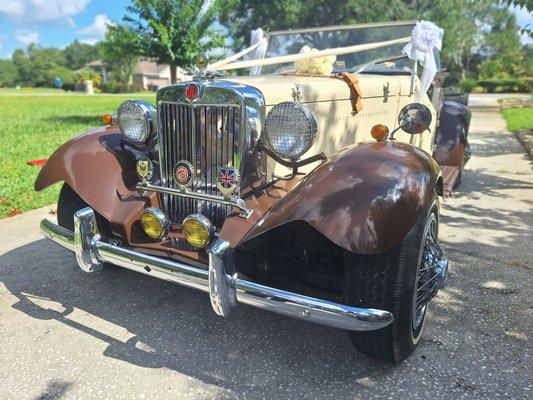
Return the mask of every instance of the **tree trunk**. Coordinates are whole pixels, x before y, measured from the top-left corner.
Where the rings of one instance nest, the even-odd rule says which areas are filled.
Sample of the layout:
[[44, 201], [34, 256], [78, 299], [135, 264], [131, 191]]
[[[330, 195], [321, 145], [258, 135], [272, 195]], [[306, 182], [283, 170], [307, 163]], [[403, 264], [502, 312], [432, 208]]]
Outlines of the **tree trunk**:
[[177, 79], [177, 68], [176, 64], [172, 62], [170, 65], [170, 76], [171, 84], [175, 84]]

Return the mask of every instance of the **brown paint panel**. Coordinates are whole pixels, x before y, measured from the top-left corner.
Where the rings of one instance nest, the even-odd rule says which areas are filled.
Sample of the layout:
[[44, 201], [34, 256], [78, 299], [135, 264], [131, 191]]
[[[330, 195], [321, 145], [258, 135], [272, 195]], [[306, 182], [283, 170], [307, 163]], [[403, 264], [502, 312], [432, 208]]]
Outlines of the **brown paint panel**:
[[[245, 198], [246, 205], [255, 211], [248, 220], [235, 214], [227, 218], [219, 236], [229, 241], [233, 248], [250, 239], [287, 222], [299, 220], [306, 221], [330, 240], [348, 250], [359, 253], [373, 253], [387, 250], [397, 243], [411, 228], [426, 206], [439, 174], [438, 166], [427, 153], [411, 145], [397, 142], [378, 142], [345, 149], [304, 177], [300, 175], [289, 181], [280, 181]], [[110, 222], [114, 232], [118, 232], [131, 246], [170, 257], [187, 259], [200, 264], [208, 262], [204, 251], [198, 252], [183, 245], [183, 238], [176, 226], [168, 240], [161, 242], [149, 241], [139, 230], [139, 215], [146, 206], [159, 207], [158, 197], [150, 192], [139, 198], [132, 189], [137, 180], [131, 173], [134, 169], [135, 151], [124, 149], [118, 140], [119, 133], [113, 127], [98, 129], [79, 136], [58, 149], [43, 168], [35, 184], [36, 191], [59, 181], [65, 181], [92, 207]]]
[[278, 202], [244, 235], [239, 244], [287, 222], [299, 220], [307, 222], [333, 242], [342, 247], [353, 252], [366, 254], [386, 251], [399, 242], [409, 231], [426, 207], [439, 175], [438, 165], [427, 153], [411, 145], [398, 142], [376, 142], [350, 148], [340, 152], [303, 179], [299, 185]]
[[157, 197], [153, 194], [147, 195], [140, 198], [135, 197], [136, 192], [133, 188], [138, 179], [135, 175], [135, 159], [141, 153], [133, 149], [125, 148], [117, 128], [112, 126], [95, 129], [81, 135], [63, 144], [50, 158], [40, 172], [35, 183], [35, 190], [41, 190], [56, 182], [64, 181], [88, 204], [97, 212], [109, 221], [113, 231], [129, 240], [132, 233], [132, 226], [144, 208], [158, 205]]
[[468, 142], [467, 139], [467, 134], [469, 126], [470, 112], [467, 107], [459, 103], [453, 102], [445, 102], [443, 106], [439, 120], [439, 125], [437, 134], [435, 140], [435, 148], [433, 156], [439, 165], [455, 166], [462, 169], [465, 159], [465, 153]]

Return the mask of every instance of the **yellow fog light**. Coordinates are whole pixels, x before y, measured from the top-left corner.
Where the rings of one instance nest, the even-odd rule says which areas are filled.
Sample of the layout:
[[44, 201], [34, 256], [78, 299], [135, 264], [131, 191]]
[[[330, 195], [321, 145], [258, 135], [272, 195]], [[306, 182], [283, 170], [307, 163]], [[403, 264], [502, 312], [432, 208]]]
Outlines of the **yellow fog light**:
[[195, 247], [199, 248], [203, 248], [207, 246], [211, 240], [213, 233], [214, 229], [209, 219], [204, 216], [200, 214], [194, 214], [186, 217], [184, 220], [182, 225], [183, 233], [188, 243]]
[[159, 209], [150, 207], [144, 210], [140, 217], [140, 221], [143, 229], [146, 234], [151, 238], [156, 239], [160, 239], [167, 235], [170, 228], [171, 224], [169, 220], [165, 214]]

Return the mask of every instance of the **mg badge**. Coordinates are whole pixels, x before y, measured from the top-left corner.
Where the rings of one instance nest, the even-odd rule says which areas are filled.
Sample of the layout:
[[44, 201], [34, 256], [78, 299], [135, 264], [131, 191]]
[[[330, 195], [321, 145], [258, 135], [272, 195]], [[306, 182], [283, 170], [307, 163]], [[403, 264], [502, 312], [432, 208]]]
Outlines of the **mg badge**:
[[238, 172], [236, 168], [232, 166], [221, 166], [217, 181], [217, 187], [221, 194], [226, 197], [229, 197], [237, 191], [239, 187], [239, 177]]
[[191, 186], [194, 176], [193, 167], [191, 163], [185, 160], [181, 160], [176, 163], [173, 170], [173, 176], [176, 184], [183, 190]]
[[142, 157], [138, 159], [137, 158], [136, 167], [136, 172], [139, 178], [144, 182], [152, 180], [154, 169], [153, 163], [150, 159], [146, 157]]

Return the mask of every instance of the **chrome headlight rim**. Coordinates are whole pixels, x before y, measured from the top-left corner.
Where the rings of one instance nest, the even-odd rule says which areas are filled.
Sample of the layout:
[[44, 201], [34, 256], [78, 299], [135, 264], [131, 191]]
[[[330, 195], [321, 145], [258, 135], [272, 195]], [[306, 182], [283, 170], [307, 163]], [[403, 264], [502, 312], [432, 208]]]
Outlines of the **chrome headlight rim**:
[[[297, 160], [310, 149], [316, 140], [318, 131], [318, 122], [315, 113], [310, 108], [299, 102], [291, 101], [277, 103], [268, 113], [265, 119], [263, 134], [262, 136], [265, 138], [266, 143], [271, 150], [283, 159], [287, 159], [293, 161]], [[273, 142], [272, 144], [272, 139], [269, 133], [269, 121], [273, 111], [280, 107], [292, 107], [303, 113], [309, 124], [308, 130], [311, 135], [311, 140], [308, 141], [302, 149], [295, 154], [292, 155], [284, 154], [278, 150]]]
[[162, 233], [158, 237], [154, 237], [148, 236], [152, 239], [158, 240], [162, 239], [167, 236], [172, 225], [171, 221], [168, 217], [163, 211], [158, 208], [152, 207], [148, 207], [142, 211], [141, 216], [144, 214], [150, 214], [156, 218], [160, 224], [162, 229]]
[[212, 241], [215, 233], [215, 229], [211, 221], [205, 216], [203, 214], [195, 213], [196, 214], [191, 214], [185, 217], [182, 222], [182, 227], [187, 223], [185, 222], [192, 220], [197, 222], [201, 224], [205, 229], [208, 235], [208, 239], [206, 244], [200, 247], [193, 246], [200, 249], [207, 247]]
[[[120, 130], [125, 140], [137, 147], [142, 147], [151, 144], [156, 137], [157, 131], [157, 109], [150, 103], [143, 100], [133, 99], [135, 100], [126, 100], [118, 107], [117, 118]], [[121, 109], [128, 106], [132, 106], [138, 109], [143, 118], [144, 128], [146, 129], [146, 133], [139, 141], [127, 135], [121, 121]]]

